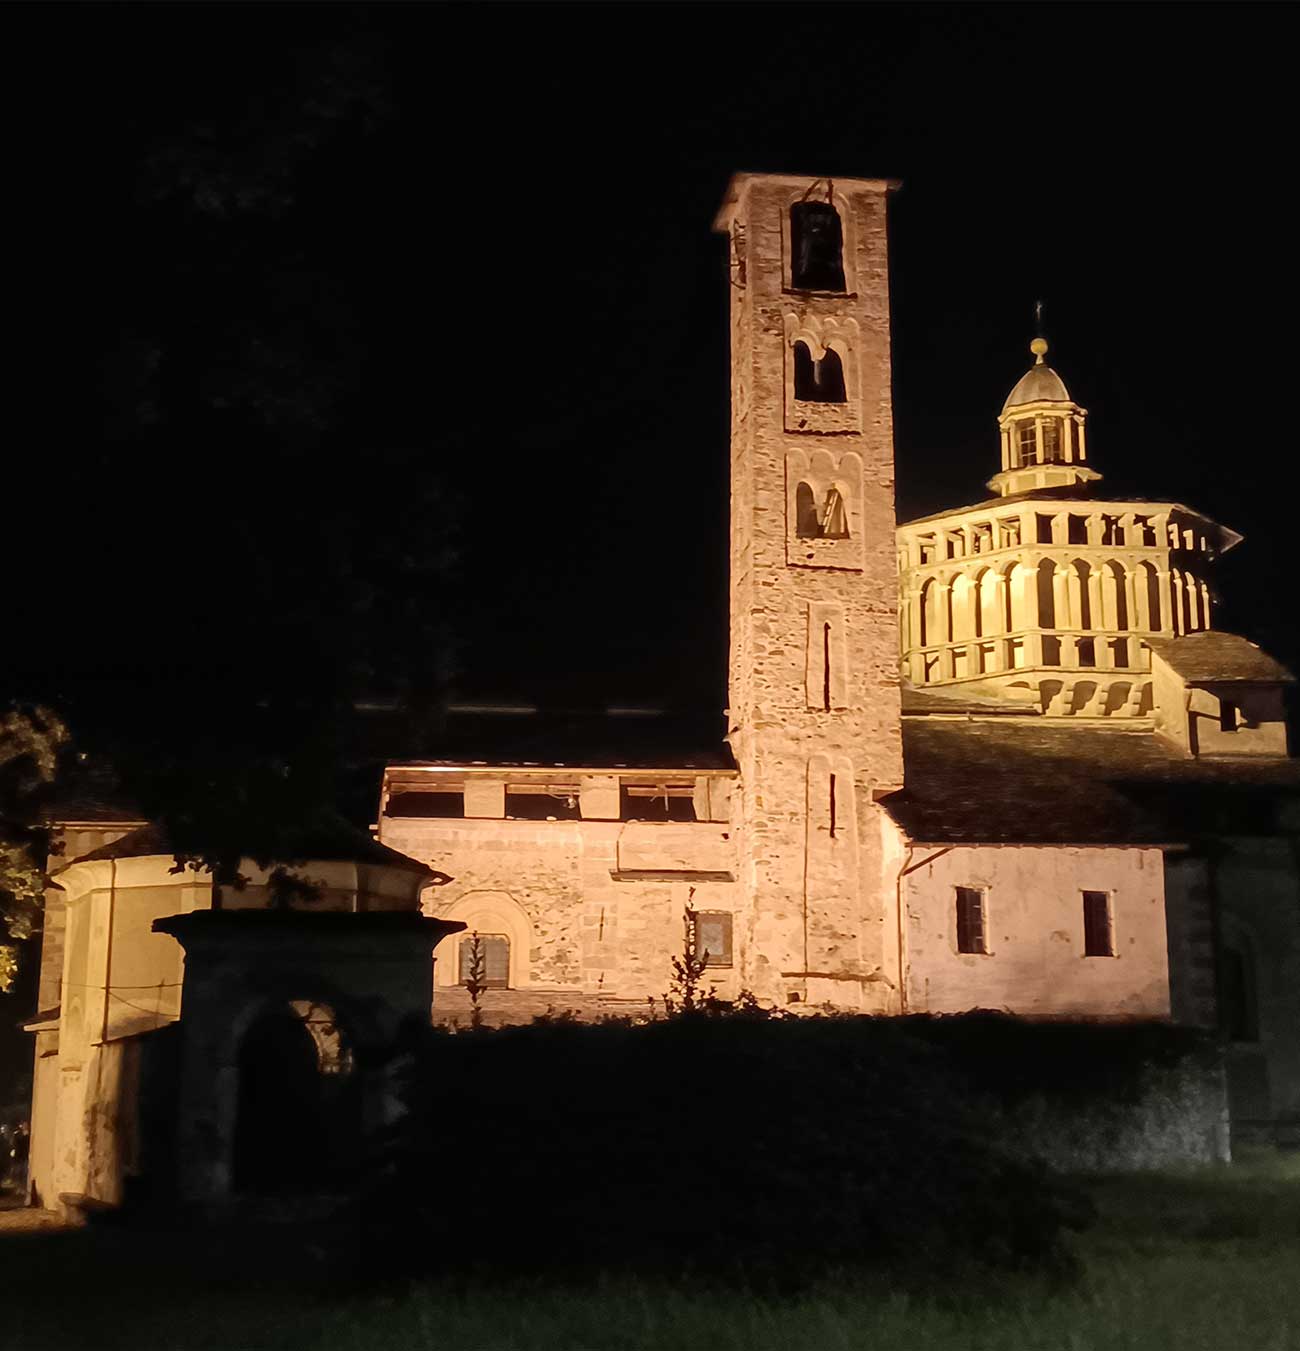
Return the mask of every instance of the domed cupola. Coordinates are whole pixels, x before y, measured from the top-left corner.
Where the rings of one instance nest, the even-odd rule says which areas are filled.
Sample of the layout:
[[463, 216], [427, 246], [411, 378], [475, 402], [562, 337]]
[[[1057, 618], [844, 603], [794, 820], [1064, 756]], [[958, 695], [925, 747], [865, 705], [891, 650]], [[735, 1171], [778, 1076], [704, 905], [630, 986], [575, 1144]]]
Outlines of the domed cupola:
[[1048, 348], [1047, 340], [1037, 337], [1031, 344], [1031, 351], [1036, 357], [1035, 363], [1020, 379], [1007, 397], [1002, 410], [1003, 416], [1015, 407], [1042, 402], [1069, 403], [1070, 398], [1067, 388], [1058, 373], [1043, 361]]
[[1002, 471], [989, 480], [988, 487], [1003, 495], [1097, 481], [1101, 476], [1086, 466], [1085, 410], [1074, 403], [1062, 378], [1044, 360], [1049, 343], [1040, 335], [1029, 346], [1036, 361], [1011, 390], [999, 418], [1002, 448]]

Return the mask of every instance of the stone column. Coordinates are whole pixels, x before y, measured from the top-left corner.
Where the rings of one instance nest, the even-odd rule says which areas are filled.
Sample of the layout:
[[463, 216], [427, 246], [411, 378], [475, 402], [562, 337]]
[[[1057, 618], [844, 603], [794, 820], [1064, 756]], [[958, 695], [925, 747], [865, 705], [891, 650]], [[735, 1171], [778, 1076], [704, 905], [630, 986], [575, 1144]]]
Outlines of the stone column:
[[1090, 569], [1088, 581], [1089, 606], [1091, 623], [1090, 628], [1094, 630], [1104, 629], [1100, 577], [1099, 569], [1093, 565]]
[[907, 616], [907, 639], [909, 649], [922, 645], [922, 637], [921, 592], [919, 587], [912, 586], [907, 590], [905, 600]]
[[1058, 568], [1054, 574], [1053, 583], [1056, 614], [1056, 625], [1057, 629], [1076, 628], [1082, 610], [1078, 600], [1079, 585], [1077, 572], [1072, 568]]
[[1008, 621], [1008, 579], [1003, 572], [994, 572], [992, 588], [995, 626], [990, 629], [990, 633], [1005, 634], [1010, 628]]

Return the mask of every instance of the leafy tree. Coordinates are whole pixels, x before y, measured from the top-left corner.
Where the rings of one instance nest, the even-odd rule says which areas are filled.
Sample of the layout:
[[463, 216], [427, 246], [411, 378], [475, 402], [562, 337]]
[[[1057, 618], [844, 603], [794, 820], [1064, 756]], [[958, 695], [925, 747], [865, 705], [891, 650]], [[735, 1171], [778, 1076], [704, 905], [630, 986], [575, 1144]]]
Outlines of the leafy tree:
[[39, 820], [39, 807], [44, 793], [54, 781], [61, 748], [67, 743], [68, 733], [60, 719], [46, 707], [12, 705], [0, 715], [0, 914], [9, 942], [0, 942], [0, 992], [11, 991], [18, 971], [19, 943], [31, 936], [39, 924], [45, 879], [44, 864], [49, 839]]
[[71, 549], [93, 550], [104, 518], [131, 523], [115, 532], [115, 567], [143, 583], [150, 602], [82, 619], [97, 665], [65, 680], [79, 733], [112, 762], [143, 815], [162, 821], [178, 859], [203, 863], [228, 882], [243, 855], [263, 863], [307, 858], [349, 804], [348, 764], [383, 758], [385, 748], [359, 749], [357, 704], [380, 699], [406, 710], [392, 738], [415, 755], [436, 726], [451, 659], [446, 585], [455, 556], [455, 504], [445, 485], [427, 414], [417, 426], [389, 409], [384, 363], [372, 353], [376, 312], [369, 271], [348, 253], [339, 213], [358, 192], [375, 132], [388, 117], [387, 77], [377, 44], [349, 34], [253, 58], [239, 48], [239, 81], [215, 58], [207, 67], [221, 76], [177, 93], [178, 120], [154, 124], [133, 149], [134, 202], [96, 314], [102, 316], [98, 444], [64, 533]]

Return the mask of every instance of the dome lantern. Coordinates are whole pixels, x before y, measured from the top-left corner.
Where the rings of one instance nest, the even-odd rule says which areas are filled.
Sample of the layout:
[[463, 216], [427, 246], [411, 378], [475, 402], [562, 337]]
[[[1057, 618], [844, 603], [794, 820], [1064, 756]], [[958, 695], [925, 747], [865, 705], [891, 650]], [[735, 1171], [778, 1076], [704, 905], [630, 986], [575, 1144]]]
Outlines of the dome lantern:
[[1040, 333], [1029, 345], [1035, 362], [1018, 381], [1005, 400], [999, 419], [1003, 468], [987, 485], [1002, 495], [1099, 480], [1100, 475], [1086, 466], [1085, 410], [1075, 403], [1059, 374], [1044, 361], [1050, 345]]

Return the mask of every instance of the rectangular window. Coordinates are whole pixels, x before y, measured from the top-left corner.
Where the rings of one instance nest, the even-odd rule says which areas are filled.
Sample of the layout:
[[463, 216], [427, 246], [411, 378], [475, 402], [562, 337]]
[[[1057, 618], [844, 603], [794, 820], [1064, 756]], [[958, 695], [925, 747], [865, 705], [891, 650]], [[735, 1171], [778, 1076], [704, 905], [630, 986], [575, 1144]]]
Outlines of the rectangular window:
[[1037, 542], [1043, 544], [1051, 544], [1053, 540], [1053, 519], [1051, 515], [1038, 513], [1036, 517]]
[[1026, 467], [1037, 463], [1037, 435], [1035, 421], [1021, 421], [1018, 426], [1017, 455], [1016, 462], [1013, 467]]
[[694, 784], [673, 784], [639, 785], [623, 783], [620, 787], [620, 819], [627, 821], [696, 821]]
[[1102, 891], [1083, 891], [1085, 956], [1096, 957], [1114, 957], [1113, 925], [1110, 894]]
[[390, 797], [385, 808], [385, 815], [389, 817], [452, 818], [464, 818], [464, 791], [439, 791], [435, 792], [400, 792]]
[[475, 936], [479, 946], [480, 981], [484, 988], [507, 988], [509, 981], [509, 940], [505, 936], [480, 934], [461, 938], [459, 946], [459, 983], [466, 986], [473, 973]]
[[956, 891], [957, 949], [960, 953], [987, 954], [984, 893], [980, 888], [958, 887]]
[[1225, 699], [1220, 699], [1220, 710], [1219, 725], [1221, 731], [1235, 733], [1238, 729], [1239, 723], [1238, 710], [1235, 704]]
[[505, 815], [507, 819], [538, 820], [557, 820], [580, 819], [580, 786], [576, 783], [534, 784], [530, 783], [508, 784], [505, 791]]
[[1055, 419], [1047, 419], [1042, 423], [1043, 462], [1049, 464], [1061, 463], [1064, 459], [1061, 435], [1061, 423]]
[[707, 954], [707, 967], [729, 967], [733, 964], [732, 949], [733, 915], [728, 912], [712, 912], [702, 911], [695, 913], [693, 946], [695, 954]]

